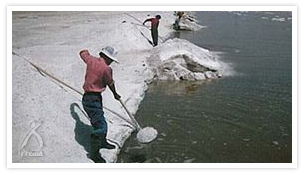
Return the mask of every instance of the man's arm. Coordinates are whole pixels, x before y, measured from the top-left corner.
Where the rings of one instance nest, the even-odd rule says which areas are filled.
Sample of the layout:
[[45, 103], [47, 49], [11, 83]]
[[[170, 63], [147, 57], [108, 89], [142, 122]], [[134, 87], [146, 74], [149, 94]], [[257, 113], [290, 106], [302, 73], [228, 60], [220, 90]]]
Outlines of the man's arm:
[[148, 19], [146, 19], [143, 23], [144, 26], [145, 24], [145, 23], [152, 20], [152, 18]]
[[122, 97], [116, 92], [116, 91], [114, 83], [110, 84], [112, 85], [108, 85], [113, 94], [115, 99], [118, 100]]
[[116, 87], [115, 89], [114, 81], [112, 77], [112, 70], [109, 66], [108, 68], [104, 73], [104, 78], [105, 78], [104, 80], [105, 82], [108, 86], [112, 92], [113, 94], [115, 99], [118, 100], [119, 100], [121, 96], [116, 92]]
[[80, 54], [79, 52], [80, 56], [85, 63], [87, 63], [88, 60], [90, 55], [88, 50], [87, 49], [80, 51]]

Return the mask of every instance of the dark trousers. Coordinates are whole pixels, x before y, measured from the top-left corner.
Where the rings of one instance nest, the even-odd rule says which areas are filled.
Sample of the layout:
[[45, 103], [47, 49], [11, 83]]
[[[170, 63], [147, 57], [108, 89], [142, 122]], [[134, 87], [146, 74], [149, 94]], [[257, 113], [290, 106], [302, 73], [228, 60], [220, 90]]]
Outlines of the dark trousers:
[[153, 45], [156, 46], [158, 45], [158, 29], [156, 29], [152, 28], [151, 30], [151, 34], [153, 42]]
[[84, 94], [82, 100], [83, 107], [90, 119], [91, 125], [92, 125], [94, 130], [94, 134], [102, 135], [103, 134], [107, 134], [107, 123], [104, 116], [103, 106], [102, 102], [102, 98], [101, 93], [90, 93], [90, 92]]

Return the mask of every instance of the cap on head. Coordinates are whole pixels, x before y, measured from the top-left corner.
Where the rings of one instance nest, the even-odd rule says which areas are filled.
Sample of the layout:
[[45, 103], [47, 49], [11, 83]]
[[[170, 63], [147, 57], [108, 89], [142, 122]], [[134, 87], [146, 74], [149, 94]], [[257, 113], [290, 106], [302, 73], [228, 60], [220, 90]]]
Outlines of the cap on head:
[[117, 51], [112, 47], [111, 46], [107, 46], [103, 48], [102, 48], [101, 52], [105, 55], [110, 59], [118, 63], [120, 62], [114, 57], [117, 55]]
[[161, 19], [161, 16], [159, 15], [154, 16], [159, 19]]

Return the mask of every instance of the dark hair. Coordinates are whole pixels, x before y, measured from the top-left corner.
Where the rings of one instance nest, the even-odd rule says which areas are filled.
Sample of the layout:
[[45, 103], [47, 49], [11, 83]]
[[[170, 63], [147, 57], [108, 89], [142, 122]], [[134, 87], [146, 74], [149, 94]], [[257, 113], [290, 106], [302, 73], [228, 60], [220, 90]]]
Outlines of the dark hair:
[[107, 57], [103, 52], [99, 52], [99, 56], [103, 58]]
[[107, 56], [107, 55], [102, 52], [99, 52], [99, 56], [105, 60], [109, 60], [110, 61], [109, 64], [113, 62], [113, 60]]
[[106, 58], [112, 61], [114, 61], [112, 59], [107, 56], [107, 55], [102, 52], [99, 52], [99, 56], [105, 59]]
[[159, 15], [154, 16], [159, 19], [161, 19], [161, 16]]

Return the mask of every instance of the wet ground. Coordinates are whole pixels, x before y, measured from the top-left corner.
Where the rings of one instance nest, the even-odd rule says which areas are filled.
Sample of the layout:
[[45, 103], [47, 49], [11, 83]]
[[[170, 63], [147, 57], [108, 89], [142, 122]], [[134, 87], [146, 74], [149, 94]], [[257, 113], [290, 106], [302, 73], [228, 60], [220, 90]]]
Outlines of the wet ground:
[[[156, 140], [148, 144], [140, 144], [133, 135], [125, 144], [120, 154], [118, 162], [145, 162], [168, 163], [176, 162], [223, 163], [235, 162], [242, 163], [253, 162], [257, 163], [286, 162], [292, 162], [292, 73], [291, 67], [292, 63], [291, 48], [291, 14], [280, 12], [251, 12], [247, 13], [221, 12], [199, 12], [198, 17], [202, 23], [208, 27], [196, 32], [184, 32], [176, 33], [177, 37], [187, 39], [200, 46], [216, 52], [220, 52], [222, 61], [230, 63], [236, 72], [235, 76], [228, 76], [218, 80], [191, 82], [155, 82], [150, 85], [145, 97], [139, 108], [136, 117], [141, 126], [151, 126], [157, 129], [159, 134]], [[286, 20], [273, 20], [282, 18]]]

